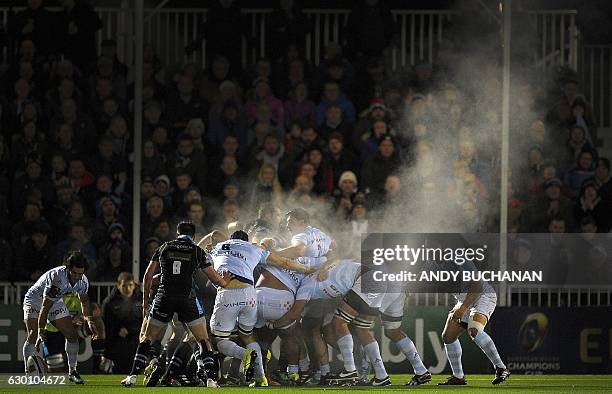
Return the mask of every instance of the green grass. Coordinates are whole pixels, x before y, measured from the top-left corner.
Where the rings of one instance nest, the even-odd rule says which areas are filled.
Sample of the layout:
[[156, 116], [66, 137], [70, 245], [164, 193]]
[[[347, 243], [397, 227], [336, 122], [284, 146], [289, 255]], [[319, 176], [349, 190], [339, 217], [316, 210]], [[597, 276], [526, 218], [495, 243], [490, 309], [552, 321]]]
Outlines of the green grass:
[[[410, 390], [420, 390], [426, 392], [434, 393], [452, 390], [457, 390], [463, 393], [484, 393], [493, 391], [507, 393], [535, 393], [566, 392], [599, 393], [612, 391], [612, 375], [542, 375], [538, 376], [512, 375], [506, 382], [496, 386], [491, 386], [492, 375], [467, 375], [468, 386], [441, 387], [435, 384], [444, 380], [445, 376], [439, 375], [434, 377], [432, 382], [426, 385], [410, 388]], [[186, 393], [202, 393], [203, 388], [196, 387], [174, 388], [146, 388], [141, 385], [131, 388], [121, 388], [119, 383], [123, 376], [115, 375], [91, 375], [83, 377], [88, 383], [84, 386], [77, 386], [73, 384], [68, 384], [60, 386], [24, 386], [0, 387], [0, 393], [23, 393], [27, 392], [52, 393], [115, 393], [129, 390], [138, 393], [159, 393], [163, 392]], [[373, 392], [406, 390], [404, 383], [409, 380], [410, 375], [391, 375], [394, 385], [376, 389], [365, 387], [351, 387], [350, 390], [358, 390], [362, 393]], [[287, 387], [266, 388], [279, 393], [305, 391], [309, 393], [340, 390], [349, 390], [345, 387], [332, 387], [328, 388], [308, 387], [291, 388]], [[265, 388], [251, 389], [244, 387], [225, 387], [213, 391], [217, 393], [235, 393], [255, 390], [259, 392]], [[143, 381], [139, 377], [139, 385]]]

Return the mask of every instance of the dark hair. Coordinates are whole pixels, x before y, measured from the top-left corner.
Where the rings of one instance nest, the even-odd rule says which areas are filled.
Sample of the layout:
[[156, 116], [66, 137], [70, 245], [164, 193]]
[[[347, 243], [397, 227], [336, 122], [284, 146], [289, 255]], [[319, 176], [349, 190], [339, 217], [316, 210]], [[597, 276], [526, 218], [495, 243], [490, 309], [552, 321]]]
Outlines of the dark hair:
[[598, 166], [600, 162], [603, 163], [604, 167], [608, 170], [610, 170], [610, 161], [609, 159], [604, 157], [600, 157], [597, 162]]
[[134, 277], [132, 273], [126, 272], [122, 272], [118, 275], [117, 282], [117, 283], [134, 281]]
[[596, 220], [590, 215], [586, 215], [588, 216], [583, 217], [581, 221], [580, 222], [580, 226], [583, 227], [588, 225], [592, 225], [597, 226]]
[[192, 237], [195, 235], [196, 229], [195, 225], [192, 222], [188, 221], [181, 221], [177, 226], [177, 233], [180, 235], [186, 235]]
[[238, 239], [247, 242], [249, 241], [249, 238], [247, 233], [241, 230], [238, 230], [231, 234], [230, 239]]
[[310, 220], [308, 212], [302, 208], [296, 208], [286, 213], [286, 218], [292, 217], [296, 219], [304, 222], [309, 223]]
[[80, 250], [76, 250], [71, 252], [66, 258], [66, 265], [69, 269], [73, 268], [84, 268], [86, 271], [88, 268], [88, 263], [87, 259], [84, 255]]

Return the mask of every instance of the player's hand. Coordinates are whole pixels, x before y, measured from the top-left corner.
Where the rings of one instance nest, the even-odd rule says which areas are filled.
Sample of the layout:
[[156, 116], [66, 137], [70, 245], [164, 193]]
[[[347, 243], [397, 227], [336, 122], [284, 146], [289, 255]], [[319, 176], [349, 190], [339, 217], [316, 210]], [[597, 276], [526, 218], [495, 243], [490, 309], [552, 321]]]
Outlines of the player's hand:
[[260, 241], [260, 246], [267, 250], [272, 250], [276, 245], [276, 241], [272, 238], [265, 238]]
[[229, 283], [230, 281], [234, 279], [234, 275], [230, 272], [228, 271], [224, 271], [221, 276], [223, 280], [223, 285], [222, 283], [221, 287], [226, 287]]
[[38, 334], [35, 346], [37, 352], [41, 352], [41, 346], [43, 342], [42, 335], [42, 329]]
[[92, 319], [88, 319], [87, 322], [89, 328], [92, 334], [91, 336], [93, 340], [98, 338], [98, 331], [97, 327]]
[[120, 338], [125, 338], [128, 334], [128, 330], [126, 328], [122, 327], [121, 327], [118, 333], [118, 336], [122, 337]]
[[452, 309], [448, 314], [452, 316], [452, 320], [456, 322], [456, 323], [460, 323], [462, 318], [465, 313], [467, 309], [467, 308], [462, 305]]
[[326, 280], [328, 277], [328, 273], [329, 275], [328, 269], [324, 268], [320, 268], [318, 272], [316, 280], [320, 282]]

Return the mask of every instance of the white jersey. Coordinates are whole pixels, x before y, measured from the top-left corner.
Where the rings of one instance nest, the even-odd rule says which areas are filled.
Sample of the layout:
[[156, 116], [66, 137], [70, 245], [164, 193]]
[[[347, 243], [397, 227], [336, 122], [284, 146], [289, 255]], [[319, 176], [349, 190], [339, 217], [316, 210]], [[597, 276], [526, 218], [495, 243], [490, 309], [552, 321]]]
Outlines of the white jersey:
[[360, 264], [352, 260], [342, 260], [330, 269], [326, 280], [322, 281], [318, 281], [316, 277], [317, 273], [310, 274], [303, 279], [300, 287], [297, 292], [296, 299], [301, 300], [330, 299], [346, 295], [356, 282], [356, 278], [360, 268]]
[[68, 270], [68, 266], [60, 266], [50, 270], [43, 274], [31, 288], [27, 292], [25, 296], [26, 301], [37, 303], [42, 301], [43, 297], [48, 298], [54, 302], [62, 299], [64, 295], [77, 292], [81, 295], [86, 295], [88, 291], [89, 283], [87, 278], [84, 274], [81, 279], [73, 285], [70, 284]]
[[[285, 285], [292, 293], [296, 293], [303, 279], [306, 275], [302, 273], [278, 267], [267, 265], [265, 269]], [[327, 261], [327, 257], [300, 257], [295, 260], [300, 263], [307, 266], [317, 267]]]
[[[461, 292], [457, 293], [453, 293], [453, 296], [460, 302], [464, 302], [470, 283], [468, 282], [462, 283]], [[485, 281], [481, 281], [482, 285], [482, 295], [486, 296], [490, 295], [496, 298], [496, 294], [493, 288], [489, 283]], [[467, 271], [477, 271], [477, 269], [473, 262], [466, 262], [461, 268], [462, 270]]]
[[237, 277], [253, 284], [254, 280], [253, 275], [253, 271], [258, 264], [265, 264], [269, 254], [269, 252], [250, 243], [239, 239], [231, 239], [224, 242], [218, 243], [213, 249], [211, 253], [214, 269], [219, 272], [229, 271]]
[[292, 245], [301, 242], [307, 246], [303, 256], [308, 257], [314, 257], [318, 258], [326, 255], [329, 251], [332, 241], [330, 237], [319, 229], [311, 226], [305, 228], [303, 232], [294, 236], [291, 240]]

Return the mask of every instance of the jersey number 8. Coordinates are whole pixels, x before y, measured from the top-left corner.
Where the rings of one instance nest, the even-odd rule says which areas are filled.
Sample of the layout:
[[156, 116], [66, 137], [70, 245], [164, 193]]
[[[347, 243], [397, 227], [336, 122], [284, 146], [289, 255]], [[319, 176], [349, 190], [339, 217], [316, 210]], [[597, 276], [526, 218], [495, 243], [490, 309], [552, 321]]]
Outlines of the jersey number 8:
[[174, 261], [173, 264], [173, 274], [180, 274], [181, 268], [181, 261]]

